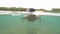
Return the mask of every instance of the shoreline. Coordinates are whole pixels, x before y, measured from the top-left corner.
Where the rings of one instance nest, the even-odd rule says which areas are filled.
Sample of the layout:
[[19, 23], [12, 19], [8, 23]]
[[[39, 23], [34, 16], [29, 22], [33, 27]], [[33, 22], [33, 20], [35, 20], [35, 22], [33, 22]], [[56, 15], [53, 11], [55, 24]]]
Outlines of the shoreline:
[[[15, 11], [17, 12], [11, 11], [0, 11], [0, 15], [17, 15], [26, 14], [30, 14], [30, 12], [25, 12]], [[47, 15], [56, 16], [60, 16], [60, 13], [56, 13], [44, 12], [32, 12], [34, 16], [35, 15]]]

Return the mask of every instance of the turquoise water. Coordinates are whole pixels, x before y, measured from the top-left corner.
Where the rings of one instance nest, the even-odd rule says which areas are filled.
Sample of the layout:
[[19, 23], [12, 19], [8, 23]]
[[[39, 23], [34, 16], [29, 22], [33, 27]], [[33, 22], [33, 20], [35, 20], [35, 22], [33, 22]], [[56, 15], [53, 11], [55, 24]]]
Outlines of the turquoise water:
[[41, 17], [34, 22], [28, 22], [25, 18], [24, 20], [23, 15], [17, 16], [5, 15], [1, 15], [0, 18], [0, 34], [60, 34], [60, 17], [58, 16], [39, 16]]

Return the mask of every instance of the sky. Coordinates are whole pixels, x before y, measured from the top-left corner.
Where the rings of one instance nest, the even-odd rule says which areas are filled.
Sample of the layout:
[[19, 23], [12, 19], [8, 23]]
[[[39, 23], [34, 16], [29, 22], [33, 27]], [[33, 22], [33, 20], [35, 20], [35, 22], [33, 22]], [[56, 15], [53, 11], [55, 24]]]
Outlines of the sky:
[[60, 8], [60, 0], [0, 0], [0, 7], [18, 7], [31, 8], [40, 9], [44, 9], [51, 10], [53, 8]]

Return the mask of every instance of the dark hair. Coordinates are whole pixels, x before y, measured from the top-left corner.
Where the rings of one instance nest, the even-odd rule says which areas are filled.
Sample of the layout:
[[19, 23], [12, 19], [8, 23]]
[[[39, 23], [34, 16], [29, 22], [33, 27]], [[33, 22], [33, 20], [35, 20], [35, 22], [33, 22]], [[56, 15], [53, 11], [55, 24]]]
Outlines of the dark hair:
[[34, 8], [30, 8], [29, 11], [30, 12], [34, 12], [36, 10]]

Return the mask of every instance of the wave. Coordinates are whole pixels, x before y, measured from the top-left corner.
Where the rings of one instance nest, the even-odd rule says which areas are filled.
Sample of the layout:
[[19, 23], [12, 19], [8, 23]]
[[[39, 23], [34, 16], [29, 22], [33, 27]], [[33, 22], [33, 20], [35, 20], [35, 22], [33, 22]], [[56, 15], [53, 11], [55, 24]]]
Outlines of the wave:
[[60, 16], [60, 13], [55, 13], [43, 12], [23, 12], [15, 11], [17, 12], [7, 11], [0, 11], [0, 14], [4, 14], [15, 15], [13, 16], [18, 15], [19, 15], [23, 14], [28, 15], [30, 14], [39, 16], [40, 15], [45, 15], [56, 16]]

